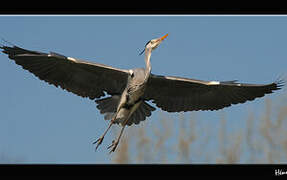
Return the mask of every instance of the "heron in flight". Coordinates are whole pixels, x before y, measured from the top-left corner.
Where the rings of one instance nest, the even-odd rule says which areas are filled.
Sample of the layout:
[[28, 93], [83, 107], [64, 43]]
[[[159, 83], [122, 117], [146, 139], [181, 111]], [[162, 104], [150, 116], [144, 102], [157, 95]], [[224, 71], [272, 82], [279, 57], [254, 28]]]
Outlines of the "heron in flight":
[[[111, 148], [110, 153], [114, 152], [119, 142], [125, 127], [134, 124], [138, 124], [151, 115], [155, 108], [146, 102], [149, 101], [166, 112], [173, 112], [207, 110], [217, 110], [236, 104], [246, 102], [273, 92], [283, 86], [283, 81], [279, 80], [269, 84], [253, 84], [239, 83], [235, 81], [205, 81], [180, 77], [156, 75], [151, 73], [151, 52], [158, 47], [168, 35], [168, 33], [162, 37], [150, 40], [146, 44], [144, 49], [141, 53], [145, 53], [145, 60], [146, 68], [137, 68], [128, 70], [120, 69], [97, 63], [93, 63], [62, 55], [54, 52], [46, 53], [24, 49], [14, 45], [10, 46], [0, 46], [10, 59], [42, 80], [80, 96], [89, 98], [97, 103], [97, 107], [104, 116], [104, 120], [110, 120], [109, 126], [100, 138], [95, 141], [96, 149], [102, 142], [107, 132], [113, 124], [120, 124], [122, 127], [118, 137], [112, 143], [107, 149]], [[105, 97], [106, 92], [109, 96]]]

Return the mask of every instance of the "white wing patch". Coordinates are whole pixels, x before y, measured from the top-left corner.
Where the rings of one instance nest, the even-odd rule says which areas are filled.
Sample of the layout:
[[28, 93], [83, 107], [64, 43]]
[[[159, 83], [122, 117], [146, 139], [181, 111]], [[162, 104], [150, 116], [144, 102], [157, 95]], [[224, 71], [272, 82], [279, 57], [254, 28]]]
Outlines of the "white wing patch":
[[77, 60], [76, 59], [71, 57], [67, 57], [68, 60], [75, 62], [77, 62]]
[[130, 69], [128, 71], [131, 76], [132, 76], [134, 72], [132, 71], [134, 70]]
[[208, 85], [219, 85], [221, 83], [218, 81], [212, 81], [208, 82]]

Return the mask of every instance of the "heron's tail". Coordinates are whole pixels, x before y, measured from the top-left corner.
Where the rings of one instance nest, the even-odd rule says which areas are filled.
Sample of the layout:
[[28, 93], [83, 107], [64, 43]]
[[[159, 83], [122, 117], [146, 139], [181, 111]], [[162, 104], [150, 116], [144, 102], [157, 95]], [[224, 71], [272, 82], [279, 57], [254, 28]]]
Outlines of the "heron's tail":
[[117, 109], [118, 104], [120, 99], [120, 96], [116, 95], [113, 95], [113, 96], [96, 100], [95, 102], [98, 104], [97, 107], [100, 111], [101, 114], [105, 114], [104, 119], [107, 120], [111, 120], [114, 115]]
[[[117, 107], [120, 100], [120, 96], [116, 95], [109, 97], [100, 99], [95, 101], [98, 104], [97, 107], [100, 111], [101, 114], [105, 114], [104, 118], [105, 120], [109, 120], [113, 118], [116, 114]], [[139, 121], [144, 121], [146, 118], [147, 117], [151, 116], [151, 112], [155, 110], [155, 108], [143, 101], [136, 111], [131, 115], [127, 123], [128, 127], [129, 126], [133, 124], [138, 124], [141, 122]], [[119, 123], [121, 121], [116, 120], [115, 123]]]
[[143, 101], [136, 111], [132, 114], [127, 123], [128, 127], [129, 126], [133, 124], [139, 124], [140, 122], [145, 120], [147, 116], [148, 117], [151, 116], [152, 111], [156, 110], [156, 109], [144, 101]]

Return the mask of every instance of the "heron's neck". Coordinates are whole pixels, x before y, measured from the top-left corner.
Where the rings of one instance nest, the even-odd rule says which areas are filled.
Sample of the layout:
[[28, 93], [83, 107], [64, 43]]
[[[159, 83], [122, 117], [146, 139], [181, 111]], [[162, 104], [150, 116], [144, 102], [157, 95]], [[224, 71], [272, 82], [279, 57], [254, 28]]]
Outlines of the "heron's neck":
[[145, 60], [146, 66], [145, 77], [145, 81], [147, 81], [150, 75], [151, 71], [151, 65], [150, 60], [151, 54], [151, 50], [149, 47], [147, 50], [146, 48], [145, 55]]

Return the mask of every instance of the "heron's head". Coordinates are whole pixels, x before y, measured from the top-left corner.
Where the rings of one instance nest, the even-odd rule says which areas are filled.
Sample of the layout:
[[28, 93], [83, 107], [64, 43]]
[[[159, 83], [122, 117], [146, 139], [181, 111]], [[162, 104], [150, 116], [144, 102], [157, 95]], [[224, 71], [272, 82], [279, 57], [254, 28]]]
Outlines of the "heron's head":
[[145, 48], [140, 54], [140, 55], [144, 53], [142, 52], [145, 52], [146, 49], [151, 49], [152, 51], [158, 47], [161, 43], [168, 35], [168, 34], [165, 35], [159, 38], [155, 39], [153, 39], [147, 42], [145, 46]]

